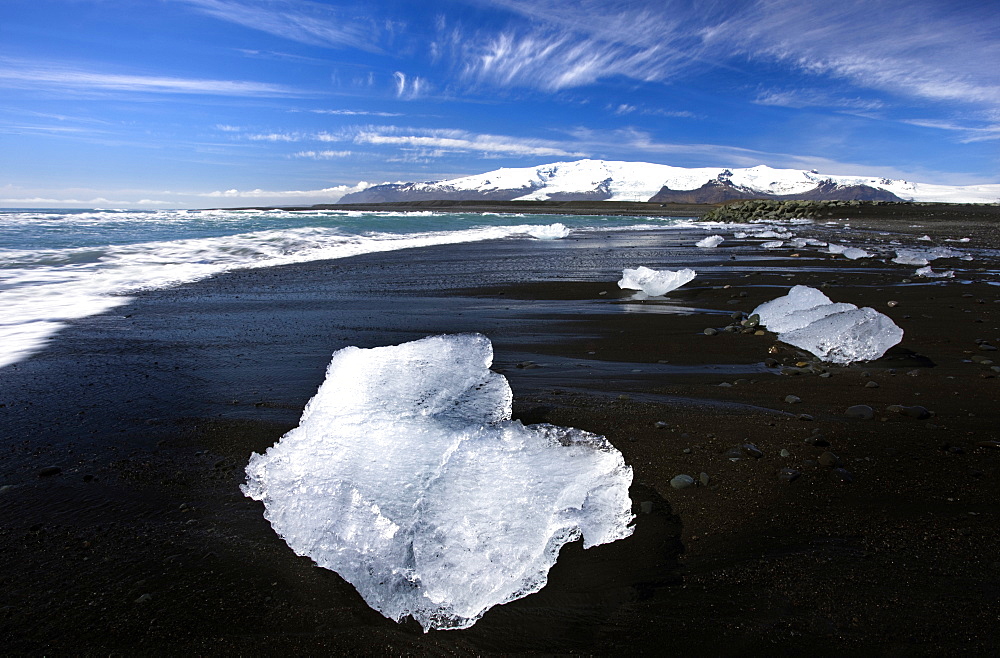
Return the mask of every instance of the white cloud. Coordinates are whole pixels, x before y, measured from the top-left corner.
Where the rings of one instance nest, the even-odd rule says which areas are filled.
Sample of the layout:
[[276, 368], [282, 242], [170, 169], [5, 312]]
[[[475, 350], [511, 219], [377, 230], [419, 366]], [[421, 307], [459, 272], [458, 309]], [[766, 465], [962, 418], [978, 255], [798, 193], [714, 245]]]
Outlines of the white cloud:
[[354, 185], [342, 185], [314, 190], [267, 190], [259, 189], [247, 190], [231, 189], [197, 194], [198, 197], [217, 199], [247, 199], [256, 200], [267, 199], [271, 200], [280, 199], [325, 199], [329, 202], [335, 202], [348, 193], [362, 190], [371, 187], [369, 183], [362, 181]]
[[690, 71], [777, 61], [793, 69], [823, 78], [844, 80], [856, 87], [941, 102], [1000, 105], [1000, 67], [989, 63], [1000, 62], [1000, 28], [994, 3], [944, 3], [933, 0], [841, 0], [832, 4], [793, 0], [706, 0], [691, 3], [639, 0], [477, 0], [480, 4], [508, 9], [516, 18], [500, 32], [470, 32], [444, 25], [434, 46], [437, 52], [450, 48], [462, 63], [462, 71], [472, 79], [502, 86], [523, 86], [554, 90], [589, 84], [617, 75], [639, 80], [665, 82]]
[[454, 129], [436, 130], [407, 129], [395, 127], [378, 127], [358, 130], [352, 139], [355, 143], [415, 148], [422, 149], [424, 154], [431, 153], [442, 155], [446, 153], [461, 152], [479, 153], [485, 155], [532, 156], [581, 157], [586, 153], [568, 150], [557, 143], [549, 141], [488, 134], [476, 134]]
[[342, 109], [326, 110], [317, 109], [309, 111], [313, 113], [326, 115], [349, 116], [367, 116], [390, 117], [404, 116], [401, 113], [373, 111], [353, 110]]
[[412, 99], [424, 94], [428, 87], [427, 81], [418, 76], [409, 77], [403, 72], [397, 71], [392, 75], [395, 81], [396, 91], [397, 98]]
[[325, 4], [306, 0], [176, 0], [218, 19], [309, 45], [328, 47], [349, 47], [372, 52], [380, 52], [375, 45], [379, 32], [378, 24], [360, 11], [353, 15]]
[[327, 150], [319, 151], [310, 150], [308, 151], [301, 151], [293, 154], [292, 157], [320, 160], [340, 158], [351, 156], [353, 152], [348, 150], [340, 151]]
[[36, 64], [7, 59], [0, 59], [0, 83], [8, 86], [35, 90], [42, 89], [70, 90], [80, 93], [92, 93], [96, 91], [116, 91], [167, 94], [183, 94], [241, 96], [295, 96], [301, 93], [283, 85], [235, 80], [222, 80], [122, 74], [91, 71], [54, 64]]

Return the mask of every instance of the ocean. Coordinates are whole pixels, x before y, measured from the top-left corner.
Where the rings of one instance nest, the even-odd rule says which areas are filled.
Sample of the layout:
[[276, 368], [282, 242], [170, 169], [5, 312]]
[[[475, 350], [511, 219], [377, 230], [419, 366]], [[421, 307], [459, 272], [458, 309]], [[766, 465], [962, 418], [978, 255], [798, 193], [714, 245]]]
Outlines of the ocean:
[[72, 320], [101, 313], [130, 301], [129, 293], [178, 285], [236, 269], [268, 267], [299, 262], [344, 258], [356, 255], [425, 246], [492, 240], [556, 239], [577, 232], [609, 230], [644, 230], [692, 225], [690, 218], [540, 215], [477, 213], [243, 210], [200, 210], [2, 209], [0, 219], [0, 368], [17, 362], [40, 350], [46, 341]]

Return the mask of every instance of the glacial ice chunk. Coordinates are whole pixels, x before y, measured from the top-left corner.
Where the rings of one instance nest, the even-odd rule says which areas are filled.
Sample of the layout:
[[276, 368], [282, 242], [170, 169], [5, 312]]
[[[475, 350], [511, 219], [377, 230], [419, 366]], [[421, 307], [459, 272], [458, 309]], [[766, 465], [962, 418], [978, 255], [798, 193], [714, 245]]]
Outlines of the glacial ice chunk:
[[916, 276], [931, 278], [952, 278], [955, 276], [954, 271], [951, 270], [938, 272], [933, 271], [931, 265], [926, 265], [928, 266], [920, 268], [915, 272]]
[[833, 254], [841, 254], [851, 260], [856, 260], [862, 258], [867, 258], [872, 256], [872, 254], [862, 249], [854, 247], [851, 247], [829, 243], [828, 248], [829, 252]]
[[549, 425], [525, 425], [511, 419], [512, 392], [504, 376], [491, 372], [492, 344], [481, 334], [430, 337], [400, 345], [370, 349], [346, 348], [334, 353], [324, 382], [305, 408], [299, 425], [262, 454], [251, 454], [243, 493], [264, 503], [264, 517], [297, 554], [312, 558], [317, 565], [334, 570], [354, 586], [369, 605], [392, 620], [413, 616], [425, 630], [471, 627], [489, 608], [527, 595], [542, 588], [563, 544], [582, 537], [585, 548], [630, 536], [632, 516], [628, 491], [633, 475], [620, 453], [603, 437], [580, 430]]
[[921, 265], [928, 265], [931, 261], [942, 258], [951, 258], [961, 256], [961, 253], [946, 247], [935, 247], [929, 250], [909, 249], [900, 249], [896, 251], [896, 256], [892, 261], [898, 264], [923, 266]]
[[904, 249], [896, 250], [896, 257], [891, 261], [898, 264], [922, 266], [930, 264], [928, 260], [925, 256], [925, 252], [918, 250]]
[[548, 225], [533, 226], [526, 231], [530, 235], [535, 238], [541, 240], [553, 240], [565, 238], [569, 235], [570, 231], [563, 223], [558, 222]]
[[856, 305], [848, 303], [829, 303], [817, 305], [811, 308], [796, 310], [774, 319], [765, 325], [767, 329], [775, 333], [782, 333], [802, 328], [822, 318], [832, 314], [857, 309]]
[[824, 360], [842, 364], [879, 358], [890, 348], [901, 341], [903, 332], [891, 319], [871, 308], [858, 308], [852, 304], [831, 302], [827, 296], [815, 288], [796, 285], [784, 296], [759, 305], [752, 313], [759, 316], [761, 325], [778, 334], [778, 340], [808, 351]]
[[801, 328], [779, 334], [778, 339], [783, 342], [806, 350], [826, 361], [841, 364], [877, 359], [902, 340], [903, 332], [890, 318], [872, 308], [867, 307], [830, 314]]
[[796, 284], [786, 295], [761, 304], [752, 311], [751, 315], [757, 314], [760, 319], [760, 324], [765, 326], [769, 329], [787, 315], [797, 311], [804, 310], [831, 303], [830, 299], [820, 291], [811, 287]]
[[694, 279], [696, 275], [696, 271], [689, 269], [684, 269], [676, 271], [666, 270], [658, 271], [640, 265], [638, 268], [632, 269], [627, 268], [623, 270], [623, 278], [618, 282], [619, 288], [626, 289], [639, 290], [650, 296], [660, 296], [680, 287]]
[[702, 248], [715, 248], [719, 246], [724, 240], [723, 236], [717, 235], [713, 235], [704, 238], [696, 243], [696, 246]]
[[783, 246], [783, 241], [770, 241], [762, 243], [760, 247], [767, 249], [773, 249], [778, 248]]

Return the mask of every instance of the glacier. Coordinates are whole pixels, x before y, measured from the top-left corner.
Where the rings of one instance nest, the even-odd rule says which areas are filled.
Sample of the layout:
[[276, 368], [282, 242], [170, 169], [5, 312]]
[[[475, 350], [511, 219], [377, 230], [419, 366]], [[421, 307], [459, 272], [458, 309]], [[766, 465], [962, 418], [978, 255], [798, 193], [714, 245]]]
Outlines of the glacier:
[[666, 270], [658, 271], [640, 265], [638, 268], [632, 269], [627, 268], [623, 270], [623, 278], [617, 283], [621, 289], [638, 290], [650, 296], [661, 296], [688, 283], [696, 277], [696, 271], [689, 269], [684, 269], [676, 271]]
[[806, 286], [796, 285], [786, 295], [764, 303], [753, 310], [751, 316], [757, 315], [761, 324], [777, 334], [780, 341], [808, 351], [824, 361], [841, 364], [877, 359], [902, 340], [903, 332], [890, 318], [870, 307], [858, 308], [853, 304], [833, 302], [819, 290]]
[[491, 371], [493, 344], [479, 333], [429, 337], [400, 345], [363, 349], [351, 346], [334, 353], [324, 381], [305, 408], [299, 425], [262, 454], [251, 454], [243, 494], [264, 503], [264, 516], [292, 550], [349, 581], [371, 607], [397, 622], [410, 615], [426, 630], [469, 628], [490, 608], [539, 591], [563, 544], [582, 538], [584, 549], [631, 536], [630, 467], [606, 438], [580, 430], [543, 424], [526, 426], [511, 419], [512, 392], [506, 378]]

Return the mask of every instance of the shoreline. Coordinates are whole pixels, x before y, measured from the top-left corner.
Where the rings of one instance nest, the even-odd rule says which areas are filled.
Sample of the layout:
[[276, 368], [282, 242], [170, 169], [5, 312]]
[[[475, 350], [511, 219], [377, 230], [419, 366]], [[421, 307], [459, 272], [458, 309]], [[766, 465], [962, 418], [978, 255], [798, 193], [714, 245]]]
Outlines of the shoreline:
[[[461, 654], [655, 651], [666, 643], [687, 653], [723, 655], [765, 651], [812, 654], [994, 652], [1000, 571], [994, 554], [1000, 532], [995, 503], [1000, 448], [994, 448], [998, 381], [977, 340], [1000, 346], [1000, 287], [983, 282], [995, 261], [941, 261], [961, 271], [959, 279], [903, 283], [915, 269], [873, 260], [855, 262], [805, 249], [797, 258], [743, 243], [696, 253], [690, 245], [704, 230], [606, 233], [558, 241], [449, 245], [227, 274], [171, 289], [139, 293], [128, 306], [76, 322], [40, 353], [5, 372], [0, 388], [7, 458], [0, 465], [0, 549], [7, 558], [0, 574], [9, 598], [0, 619], [11, 653], [147, 651], [171, 654], [248, 652]], [[542, 592], [494, 609], [469, 630], [422, 633], [414, 623], [394, 624], [368, 608], [341, 578], [293, 555], [238, 487], [249, 451], [262, 451], [296, 423], [335, 349], [348, 345], [373, 346], [454, 331], [481, 331], [495, 343], [495, 368], [511, 380], [517, 419], [581, 428], [607, 436], [635, 469], [636, 535], [586, 552], [568, 544]], [[800, 283], [822, 287], [832, 299], [878, 308], [904, 328], [904, 341], [875, 363], [829, 368], [829, 374], [781, 375], [765, 358], [793, 368], [804, 357], [768, 336], [704, 332]], [[699, 278], [661, 300], [638, 300], [615, 285], [622, 266], [686, 263], [683, 258], [699, 258]], [[897, 227], [902, 239], [964, 237], [949, 220], [931, 217]], [[846, 242], [887, 230], [885, 223], [852, 219]], [[674, 475], [705, 473], [709, 484], [679, 491], [668, 485]], [[1000, 248], [991, 231], [972, 226], [973, 248]], [[935, 415], [921, 420], [888, 410], [893, 405], [923, 405]], [[877, 416], [867, 421], [844, 414], [852, 404], [870, 404]], [[761, 452], [731, 460], [730, 451], [749, 443]], [[800, 234], [822, 236], [839, 230], [816, 224]], [[777, 477], [787, 467], [800, 473], [791, 483]]]

